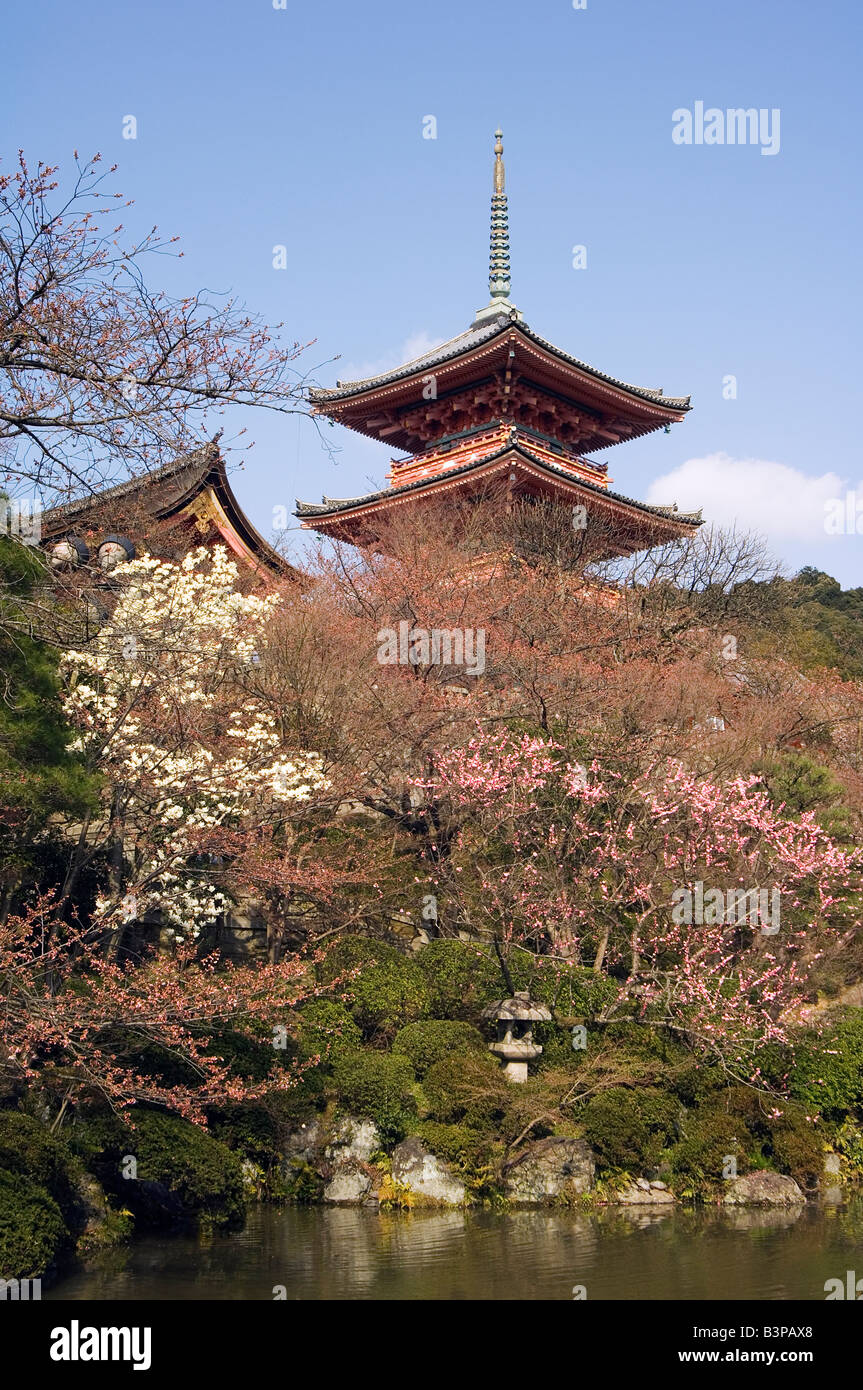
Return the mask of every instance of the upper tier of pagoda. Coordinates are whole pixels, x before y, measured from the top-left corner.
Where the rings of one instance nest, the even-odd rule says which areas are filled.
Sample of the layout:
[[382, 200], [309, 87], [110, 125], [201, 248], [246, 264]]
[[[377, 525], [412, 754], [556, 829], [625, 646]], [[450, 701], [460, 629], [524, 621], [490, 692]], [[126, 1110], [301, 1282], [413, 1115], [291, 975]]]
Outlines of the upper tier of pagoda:
[[551, 344], [532, 330], [510, 298], [509, 239], [501, 131], [497, 131], [495, 147], [488, 304], [477, 313], [469, 329], [414, 360], [376, 376], [309, 392], [314, 412], [409, 453], [408, 459], [393, 459], [388, 489], [362, 497], [313, 504], [297, 502], [297, 514], [304, 526], [356, 542], [374, 538], [375, 515], [423, 494], [424, 498], [452, 488], [474, 493], [501, 478], [513, 496], [549, 497], [602, 511], [606, 521], [613, 518], [619, 554], [695, 530], [701, 515], [678, 513], [676, 507], [647, 506], [609, 491], [606, 465], [587, 455], [681, 421], [690, 407], [689, 397], [666, 397], [661, 389], [634, 386], [602, 372]]

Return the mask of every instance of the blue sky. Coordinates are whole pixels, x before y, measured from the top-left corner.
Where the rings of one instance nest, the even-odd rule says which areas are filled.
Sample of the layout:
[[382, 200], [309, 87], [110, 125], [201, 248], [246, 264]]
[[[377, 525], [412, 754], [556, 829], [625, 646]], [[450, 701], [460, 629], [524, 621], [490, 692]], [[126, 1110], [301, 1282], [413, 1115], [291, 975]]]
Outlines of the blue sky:
[[[762, 529], [789, 567], [816, 563], [848, 585], [863, 584], [863, 466], [855, 408], [860, 378], [861, 11], [851, 0], [820, 6], [798, 0], [641, 0], [591, 0], [577, 11], [570, 0], [462, 0], [301, 3], [266, 0], [160, 0], [139, 6], [45, 0], [5, 14], [7, 61], [1, 104], [4, 159], [22, 145], [30, 158], [69, 164], [73, 146], [120, 164], [118, 187], [136, 200], [129, 228], [153, 225], [182, 238], [183, 260], [154, 262], [151, 278], [174, 290], [234, 290], [247, 305], [300, 340], [316, 340], [302, 361], [321, 384], [383, 368], [463, 330], [486, 300], [493, 130], [504, 127], [515, 302], [533, 329], [606, 373], [694, 398], [692, 414], [671, 432], [602, 452], [617, 490], [636, 497], [704, 506], [707, 517]], [[383, 483], [390, 451], [339, 429], [328, 434], [341, 450], [332, 461], [306, 419], [247, 413], [243, 421], [257, 442], [233, 482], [241, 501], [264, 534], [271, 534], [274, 508], [321, 496], [352, 496]], [[758, 145], [674, 143], [672, 113], [701, 101], [708, 107], [780, 109], [779, 153], [765, 156]], [[860, 535], [825, 535], [824, 503], [853, 489], [861, 505]], [[287, 246], [287, 270], [272, 268], [275, 245]], [[137, 117], [137, 140], [122, 139], [123, 118]], [[587, 247], [587, 268], [572, 268], [575, 245]], [[437, 120], [437, 139], [423, 139], [423, 119]], [[736, 377], [736, 399], [723, 398], [723, 381]]]

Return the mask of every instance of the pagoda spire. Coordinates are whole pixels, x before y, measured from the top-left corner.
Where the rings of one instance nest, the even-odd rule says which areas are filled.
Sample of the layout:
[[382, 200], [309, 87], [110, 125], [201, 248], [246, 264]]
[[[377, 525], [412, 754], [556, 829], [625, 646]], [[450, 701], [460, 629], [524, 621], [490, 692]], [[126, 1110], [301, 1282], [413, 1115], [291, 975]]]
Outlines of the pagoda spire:
[[491, 232], [490, 243], [489, 288], [492, 301], [499, 299], [508, 300], [511, 288], [507, 197], [505, 190], [505, 169], [503, 158], [502, 130], [498, 128], [495, 132], [493, 190], [491, 205]]
[[493, 190], [491, 202], [491, 224], [489, 270], [489, 282], [490, 300], [488, 305], [477, 313], [475, 323], [504, 314], [520, 320], [522, 316], [509, 299], [511, 284], [507, 195], [505, 189], [505, 168], [503, 160], [503, 133], [499, 127], [495, 133], [493, 177]]

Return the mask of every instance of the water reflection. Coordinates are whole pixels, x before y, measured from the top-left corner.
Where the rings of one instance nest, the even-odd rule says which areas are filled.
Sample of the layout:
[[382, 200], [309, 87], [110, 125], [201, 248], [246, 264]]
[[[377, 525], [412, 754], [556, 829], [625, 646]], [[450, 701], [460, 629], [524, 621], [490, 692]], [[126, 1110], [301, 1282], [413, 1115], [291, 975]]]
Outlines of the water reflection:
[[154, 1299], [273, 1299], [276, 1287], [284, 1285], [288, 1299], [341, 1300], [492, 1300], [571, 1299], [574, 1285], [586, 1286], [588, 1300], [823, 1299], [825, 1280], [843, 1276], [860, 1244], [863, 1201], [838, 1208], [683, 1210], [610, 1209], [598, 1212], [546, 1211], [387, 1214], [367, 1210], [314, 1208], [262, 1208], [254, 1211], [244, 1232], [230, 1237], [150, 1237], [122, 1250], [107, 1253], [87, 1269], [46, 1292], [47, 1298], [83, 1300]]

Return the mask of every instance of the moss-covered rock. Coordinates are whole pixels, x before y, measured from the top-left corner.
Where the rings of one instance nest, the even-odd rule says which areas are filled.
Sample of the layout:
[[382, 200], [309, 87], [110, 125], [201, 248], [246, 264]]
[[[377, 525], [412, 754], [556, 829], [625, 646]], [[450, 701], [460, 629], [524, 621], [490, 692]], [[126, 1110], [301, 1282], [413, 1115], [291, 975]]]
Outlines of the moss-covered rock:
[[197, 1126], [178, 1117], [147, 1110], [134, 1110], [130, 1115], [134, 1129], [112, 1116], [95, 1117], [75, 1127], [73, 1141], [103, 1185], [135, 1213], [141, 1224], [156, 1226], [198, 1224], [206, 1228], [229, 1228], [242, 1226], [245, 1216], [245, 1200], [241, 1159], [227, 1147]]
[[0, 1170], [20, 1175], [49, 1194], [62, 1213], [65, 1221], [74, 1224], [79, 1202], [76, 1188], [80, 1167], [65, 1143], [51, 1135], [44, 1126], [27, 1114], [16, 1110], [0, 1111]]

